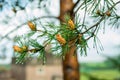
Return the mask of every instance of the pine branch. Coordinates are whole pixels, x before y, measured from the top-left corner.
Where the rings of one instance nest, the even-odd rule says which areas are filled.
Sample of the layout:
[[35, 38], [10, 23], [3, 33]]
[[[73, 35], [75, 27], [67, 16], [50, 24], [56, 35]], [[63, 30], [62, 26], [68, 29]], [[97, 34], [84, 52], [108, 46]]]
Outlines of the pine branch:
[[[5, 38], [9, 36], [10, 34], [14, 32], [20, 28], [22, 28], [20, 27], [27, 24], [27, 22], [24, 23], [18, 26], [6, 34], [5, 36], [1, 37], [0, 41], [1, 41]], [[31, 22], [34, 21], [35, 21], [39, 19], [47, 18], [51, 18], [58, 19], [58, 17], [52, 16], [44, 16], [40, 17], [30, 20]]]
[[[105, 14], [107, 11], [103, 14], [103, 15], [101, 19], [96, 23], [89, 28], [85, 31], [80, 34], [83, 34], [87, 32], [91, 29], [93, 29], [93, 28], [98, 26], [105, 18]], [[116, 5], [120, 3], [120, 1], [116, 2], [111, 8], [110, 7], [108, 11], [112, 10]]]
[[[79, 10], [85, 3], [84, 1], [82, 4], [81, 2], [81, 4], [74, 13], [76, 14]], [[120, 3], [120, 1], [119, 1], [115, 3], [114, 4], [109, 10], [113, 9], [116, 5]], [[78, 0], [78, 1], [79, 1], [80, 0]]]
[[96, 27], [104, 20], [105, 16], [103, 16], [97, 23], [93, 25], [85, 31], [80, 34], [84, 34], [89, 31], [89, 30], [94, 28], [95, 27]]

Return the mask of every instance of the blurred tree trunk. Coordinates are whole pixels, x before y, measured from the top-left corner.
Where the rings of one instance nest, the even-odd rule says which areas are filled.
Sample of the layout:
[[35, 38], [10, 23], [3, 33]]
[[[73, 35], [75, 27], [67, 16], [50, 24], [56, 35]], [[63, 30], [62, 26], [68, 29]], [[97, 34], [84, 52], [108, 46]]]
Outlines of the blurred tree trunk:
[[[69, 51], [67, 51], [64, 59], [63, 60], [63, 79], [66, 80], [79, 80], [80, 79], [79, 76], [80, 78], [79, 69], [79, 65], [76, 52], [76, 47], [74, 39], [73, 41], [68, 42], [69, 44], [69, 49], [70, 47]], [[66, 21], [65, 20], [64, 18], [66, 14], [69, 14], [72, 20], [73, 18], [74, 20], [74, 16], [73, 9], [74, 5], [73, 0], [60, 0], [60, 14], [59, 18], [61, 22], [61, 23]]]

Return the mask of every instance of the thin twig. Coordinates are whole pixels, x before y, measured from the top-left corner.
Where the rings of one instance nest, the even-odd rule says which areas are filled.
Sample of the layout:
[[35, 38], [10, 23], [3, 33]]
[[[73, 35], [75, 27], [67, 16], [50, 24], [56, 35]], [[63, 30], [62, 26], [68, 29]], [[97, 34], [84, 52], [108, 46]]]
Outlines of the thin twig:
[[77, 0], [77, 1], [74, 5], [73, 9], [75, 9], [75, 8], [79, 3], [81, 0]]
[[97, 26], [104, 20], [105, 16], [103, 16], [97, 23], [93, 25], [85, 31], [80, 34], [83, 34], [87, 32], [91, 29]]
[[85, 21], [86, 17], [87, 9], [86, 0], [85, 3], [85, 13], [84, 14], [82, 26], [81, 31], [84, 26]]
[[[7, 36], [6, 39], [11, 40], [13, 40], [11, 38]], [[3, 38], [1, 37], [0, 37], [1, 40]], [[1, 34], [0, 36], [2, 36]]]
[[91, 35], [91, 36], [90, 36], [85, 40], [88, 40], [92, 37], [93, 37], [97, 29], [97, 25]]
[[74, 13], [76, 14], [81, 7], [84, 3], [84, 1], [77, 9]]
[[116, 5], [120, 3], [120, 1], [116, 2], [109, 10], [112, 10]]

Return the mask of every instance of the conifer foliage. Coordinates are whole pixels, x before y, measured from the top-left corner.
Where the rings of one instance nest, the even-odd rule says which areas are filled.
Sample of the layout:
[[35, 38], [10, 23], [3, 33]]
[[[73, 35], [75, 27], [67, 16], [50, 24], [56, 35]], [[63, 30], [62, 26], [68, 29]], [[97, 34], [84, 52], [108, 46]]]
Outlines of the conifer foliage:
[[[27, 22], [27, 26], [31, 29], [30, 33], [28, 33], [22, 36], [16, 37], [15, 41], [18, 42], [16, 43], [18, 44], [13, 46], [14, 50], [17, 54], [17, 62], [21, 62], [20, 63], [24, 62], [27, 58], [33, 54], [37, 53], [38, 55], [38, 59], [42, 59], [44, 64], [46, 62], [45, 51], [45, 47], [50, 44], [52, 45], [51, 49], [51, 53], [64, 57], [66, 52], [68, 51], [70, 46], [69, 47], [70, 42], [69, 44], [70, 41], [75, 41], [75, 45], [77, 46], [77, 49], [81, 55], [87, 55], [87, 49], [89, 48], [88, 41], [92, 38], [94, 42], [93, 46], [98, 50], [98, 46], [101, 51], [103, 49], [100, 42], [98, 36], [97, 38], [97, 34], [101, 28], [105, 29], [106, 23], [108, 23], [116, 28], [118, 28], [120, 19], [119, 14], [116, 13], [116, 9], [115, 6], [120, 3], [120, 1], [116, 2], [115, 2], [112, 0], [103, 0], [105, 1], [100, 0], [96, 1], [97, 0], [83, 0], [79, 1], [79, 0], [76, 3], [74, 8], [75, 8], [74, 12], [75, 18], [73, 19], [70, 18], [69, 14], [66, 14], [65, 19], [66, 21], [58, 25], [56, 25], [52, 23], [47, 23], [46, 25], [42, 25], [42, 30], [37, 29], [37, 23], [30, 21]], [[90, 25], [85, 23], [87, 18], [86, 15], [93, 18], [95, 20], [96, 20], [94, 24], [90, 26], [88, 26]], [[84, 16], [82, 20], [79, 15], [82, 15], [79, 13], [79, 10], [84, 10]], [[32, 38], [36, 33], [38, 34], [36, 38]], [[42, 43], [41, 43], [37, 40], [42, 39], [43, 39]]]

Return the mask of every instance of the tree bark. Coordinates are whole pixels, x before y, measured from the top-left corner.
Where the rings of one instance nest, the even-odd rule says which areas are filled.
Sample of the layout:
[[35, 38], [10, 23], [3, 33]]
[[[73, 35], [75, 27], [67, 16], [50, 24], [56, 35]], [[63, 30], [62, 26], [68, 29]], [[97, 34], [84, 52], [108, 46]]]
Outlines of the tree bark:
[[69, 46], [69, 50], [70, 51], [66, 52], [65, 59], [63, 59], [63, 76], [64, 80], [79, 80], [80, 75], [79, 72], [79, 65], [76, 52], [76, 48], [75, 41], [70, 41], [69, 44], [70, 48]]
[[74, 15], [73, 14], [73, 9], [74, 5], [73, 0], [60, 0], [60, 14], [59, 18], [61, 22], [65, 22], [65, 16], [66, 14], [70, 15], [70, 16], [73, 20]]
[[[79, 80], [80, 78], [79, 69], [79, 65], [77, 57], [76, 48], [75, 41], [74, 40], [67, 43], [69, 43], [69, 51], [66, 52], [65, 57], [63, 60], [63, 79], [66, 80]], [[74, 20], [74, 16], [73, 9], [74, 5], [73, 0], [60, 0], [60, 14], [59, 18], [62, 24], [62, 22], [65, 22], [65, 18], [64, 18], [66, 14], [69, 14], [72, 20], [73, 18]]]

